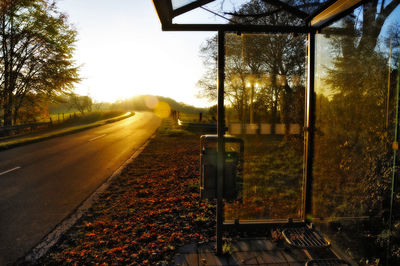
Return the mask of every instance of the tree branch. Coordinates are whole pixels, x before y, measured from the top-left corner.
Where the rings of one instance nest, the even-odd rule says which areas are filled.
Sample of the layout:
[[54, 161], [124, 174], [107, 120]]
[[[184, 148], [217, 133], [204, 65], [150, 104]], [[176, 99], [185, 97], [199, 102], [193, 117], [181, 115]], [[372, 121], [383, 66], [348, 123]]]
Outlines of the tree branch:
[[305, 19], [310, 15], [286, 3], [282, 2], [279, 0], [262, 0], [264, 3], [273, 5], [274, 6], [284, 9], [284, 10], [293, 15], [304, 20]]
[[237, 17], [247, 17], [256, 18], [263, 17], [275, 14], [283, 10], [281, 9], [283, 8], [279, 8], [268, 12], [259, 13], [255, 14], [242, 14], [238, 13], [224, 12], [225, 15], [229, 15]]

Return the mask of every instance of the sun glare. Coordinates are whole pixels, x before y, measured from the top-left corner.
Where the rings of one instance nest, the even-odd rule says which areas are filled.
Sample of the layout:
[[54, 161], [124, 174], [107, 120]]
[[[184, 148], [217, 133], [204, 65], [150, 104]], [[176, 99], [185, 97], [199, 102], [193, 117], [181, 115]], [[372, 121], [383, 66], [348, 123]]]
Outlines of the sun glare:
[[202, 62], [198, 55], [201, 43], [208, 37], [212, 36], [212, 33], [168, 33], [162, 32], [153, 7], [150, 1], [145, 1], [117, 4], [120, 0], [114, 2], [88, 0], [83, 3], [76, 0], [65, 0], [60, 2], [60, 9], [68, 13], [70, 22], [75, 25], [79, 33], [75, 56], [78, 65], [81, 65], [81, 75], [83, 79], [77, 86], [76, 93], [83, 95], [88, 95], [98, 102], [112, 102], [132, 97], [136, 95], [158, 95], [172, 98], [177, 101], [197, 106], [207, 106], [211, 105], [206, 99], [197, 99], [198, 90], [196, 84], [203, 74], [203, 67]]
[[168, 103], [161, 101], [155, 106], [154, 111], [154, 113], [161, 118], [165, 118], [169, 117], [170, 113], [171, 113], [171, 109]]

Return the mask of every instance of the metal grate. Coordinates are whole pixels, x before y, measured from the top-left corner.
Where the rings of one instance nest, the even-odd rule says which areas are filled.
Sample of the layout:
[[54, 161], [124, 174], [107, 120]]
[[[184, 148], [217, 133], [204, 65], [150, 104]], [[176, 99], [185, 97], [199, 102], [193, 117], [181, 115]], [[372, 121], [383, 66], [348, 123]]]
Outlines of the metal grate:
[[306, 263], [306, 266], [344, 266], [351, 266], [351, 264], [344, 260], [335, 258], [333, 259], [317, 259], [311, 260]]
[[321, 233], [315, 230], [308, 227], [301, 227], [295, 228], [288, 228], [282, 231], [283, 236], [288, 244], [293, 247], [305, 249], [310, 248], [322, 248], [329, 247], [330, 243], [324, 239]]

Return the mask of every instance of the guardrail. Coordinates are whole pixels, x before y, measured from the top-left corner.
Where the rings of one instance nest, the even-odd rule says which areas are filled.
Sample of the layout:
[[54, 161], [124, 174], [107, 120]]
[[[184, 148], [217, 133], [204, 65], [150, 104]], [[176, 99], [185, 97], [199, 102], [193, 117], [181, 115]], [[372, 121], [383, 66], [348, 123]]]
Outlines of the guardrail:
[[9, 135], [11, 134], [9, 133], [17, 133], [25, 130], [29, 130], [31, 131], [34, 129], [39, 128], [48, 127], [52, 126], [52, 122], [37, 122], [39, 123], [34, 123], [19, 125], [0, 127], [0, 136]]

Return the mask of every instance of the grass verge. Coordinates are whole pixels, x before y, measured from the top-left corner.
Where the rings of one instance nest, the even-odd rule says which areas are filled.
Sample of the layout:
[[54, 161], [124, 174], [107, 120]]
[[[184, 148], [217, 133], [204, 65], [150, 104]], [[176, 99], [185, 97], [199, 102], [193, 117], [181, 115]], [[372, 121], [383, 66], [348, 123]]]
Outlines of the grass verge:
[[211, 202], [201, 202], [199, 196], [199, 135], [181, 133], [177, 136], [175, 130], [171, 130], [171, 123], [165, 120], [156, 136], [136, 159], [124, 169], [121, 175], [115, 179], [104, 193], [92, 207], [60, 240], [44, 257], [37, 262], [38, 265], [57, 265], [61, 264], [92, 265], [100, 264], [105, 265], [168, 265], [173, 263], [173, 256], [179, 246], [195, 242], [202, 243], [214, 240], [215, 228], [215, 205]]
[[74, 133], [88, 129], [119, 121], [127, 118], [134, 115], [133, 111], [117, 117], [116, 117], [91, 123], [89, 124], [70, 127], [52, 131], [35, 136], [22, 137], [14, 139], [0, 143], [0, 150], [4, 150], [16, 147], [45, 140], [55, 137], [69, 134]]

